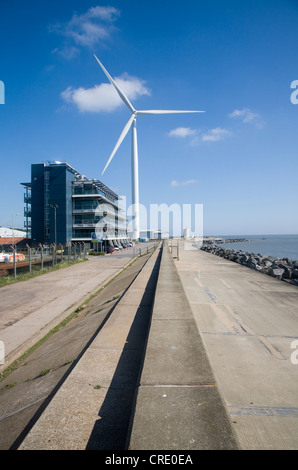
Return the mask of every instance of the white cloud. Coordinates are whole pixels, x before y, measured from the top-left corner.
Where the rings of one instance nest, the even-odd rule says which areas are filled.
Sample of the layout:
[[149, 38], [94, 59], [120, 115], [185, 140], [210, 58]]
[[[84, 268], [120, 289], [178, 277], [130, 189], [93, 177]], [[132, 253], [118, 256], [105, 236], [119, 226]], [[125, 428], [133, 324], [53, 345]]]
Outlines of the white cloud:
[[[75, 89], [73, 87], [69, 87], [61, 93], [62, 99], [68, 103], [75, 104], [80, 112], [111, 112], [123, 104], [115, 89], [111, 84], [103, 83], [104, 84], [97, 85], [92, 88], [88, 88], [86, 89], [82, 87]], [[150, 90], [145, 85], [144, 81], [136, 77], [132, 77], [127, 74], [122, 75], [114, 80], [129, 99], [133, 100], [142, 95], [150, 95]]]
[[170, 131], [168, 134], [170, 137], [181, 137], [183, 138], [189, 136], [194, 135], [198, 132], [197, 131], [188, 127], [179, 127], [175, 129]]
[[107, 40], [115, 28], [113, 24], [120, 15], [120, 11], [113, 7], [107, 7], [97, 6], [91, 8], [86, 12], [80, 15], [75, 13], [69, 22], [65, 23], [57, 23], [49, 27], [50, 32], [53, 32], [63, 36], [68, 41], [59, 48], [54, 49], [54, 52], [66, 58], [74, 58], [79, 52], [78, 46], [82, 46], [93, 47], [101, 41]]
[[190, 143], [193, 146], [197, 145], [201, 142], [210, 141], [216, 141], [224, 139], [227, 136], [233, 134], [229, 130], [218, 127], [211, 129], [207, 131], [203, 132], [199, 129], [193, 129], [185, 127], [179, 127], [170, 131], [167, 136], [173, 137], [177, 137], [184, 138], [192, 136]]
[[72, 59], [76, 58], [79, 54], [80, 52], [78, 48], [74, 46], [65, 46], [61, 48], [55, 48], [52, 52], [53, 54], [57, 54], [62, 57], [62, 58], [71, 60]]
[[177, 187], [178, 186], [184, 186], [192, 184], [197, 183], [197, 180], [191, 179], [192, 180], [187, 180], [180, 182], [175, 181], [177, 180], [172, 180], [171, 182], [171, 186]]
[[264, 123], [261, 118], [261, 116], [257, 113], [253, 112], [248, 108], [243, 108], [241, 109], [236, 109], [231, 113], [227, 115], [231, 118], [234, 119], [234, 118], [239, 119], [244, 123], [249, 123], [254, 124], [258, 127], [262, 127]]
[[221, 140], [226, 136], [231, 135], [231, 132], [226, 129], [225, 129], [218, 127], [217, 128], [211, 129], [206, 133], [202, 134], [201, 139], [203, 141], [216, 141]]

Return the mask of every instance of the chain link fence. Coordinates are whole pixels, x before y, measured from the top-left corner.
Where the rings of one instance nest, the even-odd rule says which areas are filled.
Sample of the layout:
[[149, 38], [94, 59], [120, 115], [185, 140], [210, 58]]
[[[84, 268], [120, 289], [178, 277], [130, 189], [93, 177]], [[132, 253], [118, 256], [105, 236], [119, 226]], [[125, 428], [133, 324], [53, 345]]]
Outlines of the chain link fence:
[[35, 270], [42, 270], [48, 267], [53, 267], [59, 264], [68, 263], [85, 258], [87, 253], [86, 245], [83, 243], [68, 243], [64, 245], [60, 244], [44, 245], [41, 244], [37, 247], [32, 248], [28, 245], [26, 245], [26, 249], [21, 252], [17, 251], [15, 247], [11, 246], [11, 251], [2, 255], [0, 266], [0, 277], [12, 275], [16, 278], [18, 273], [31, 273]]
[[[88, 254], [88, 245], [83, 242], [78, 242], [74, 243], [45, 245], [39, 244], [39, 246], [32, 248], [27, 244], [25, 250], [18, 251], [12, 245], [10, 251], [5, 253], [0, 253], [2, 257], [0, 264], [0, 277], [12, 276], [17, 279], [18, 274], [29, 273], [29, 274], [59, 265], [64, 264], [69, 264], [75, 261], [84, 259]], [[159, 244], [159, 242], [145, 246], [136, 244], [132, 248], [132, 258], [149, 254], [150, 251], [154, 251]]]

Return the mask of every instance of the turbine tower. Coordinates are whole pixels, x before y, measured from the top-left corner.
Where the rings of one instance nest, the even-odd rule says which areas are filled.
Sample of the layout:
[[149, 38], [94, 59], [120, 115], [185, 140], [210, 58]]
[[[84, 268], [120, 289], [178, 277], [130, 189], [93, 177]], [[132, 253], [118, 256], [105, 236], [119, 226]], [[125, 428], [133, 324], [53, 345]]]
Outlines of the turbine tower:
[[99, 60], [94, 53], [95, 58], [110, 82], [114, 87], [122, 100], [132, 113], [122, 132], [110, 156], [102, 173], [103, 175], [115, 154], [131, 127], [132, 127], [132, 147], [131, 160], [132, 182], [132, 240], [139, 240], [139, 192], [138, 169], [138, 150], [137, 141], [136, 118], [139, 115], [173, 114], [178, 113], [195, 113], [204, 112], [204, 111], [158, 110], [145, 110], [139, 111], [134, 108], [126, 96], [113, 79]]

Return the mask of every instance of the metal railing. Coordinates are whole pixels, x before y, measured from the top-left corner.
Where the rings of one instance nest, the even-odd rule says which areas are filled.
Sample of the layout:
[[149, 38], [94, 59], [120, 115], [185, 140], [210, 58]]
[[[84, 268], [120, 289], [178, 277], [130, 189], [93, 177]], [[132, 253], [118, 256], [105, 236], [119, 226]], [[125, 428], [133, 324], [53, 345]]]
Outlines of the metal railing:
[[[176, 258], [179, 262], [179, 244], [178, 240], [176, 240], [176, 244], [173, 244], [173, 240], [169, 240], [168, 245], [171, 253], [174, 259]], [[176, 256], [174, 256], [174, 253], [176, 253]]]
[[152, 250], [155, 251], [158, 246], [160, 243], [161, 242], [157, 242], [152, 245], [148, 247], [149, 246], [143, 247], [139, 247], [141, 246], [135, 245], [133, 247], [133, 257], [140, 257], [147, 254]]

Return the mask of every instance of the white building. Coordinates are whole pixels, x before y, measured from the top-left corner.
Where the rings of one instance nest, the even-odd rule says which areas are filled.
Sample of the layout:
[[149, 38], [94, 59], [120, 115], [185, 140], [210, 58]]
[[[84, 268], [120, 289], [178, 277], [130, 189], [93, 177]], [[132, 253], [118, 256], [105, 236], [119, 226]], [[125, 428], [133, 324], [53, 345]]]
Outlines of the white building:
[[26, 232], [24, 231], [19, 230], [10, 228], [2, 227], [0, 225], [0, 238], [12, 238], [13, 236], [17, 238], [25, 238], [26, 236]]
[[169, 238], [169, 233], [161, 230], [140, 230], [140, 240], [144, 240], [159, 239], [165, 239]]

